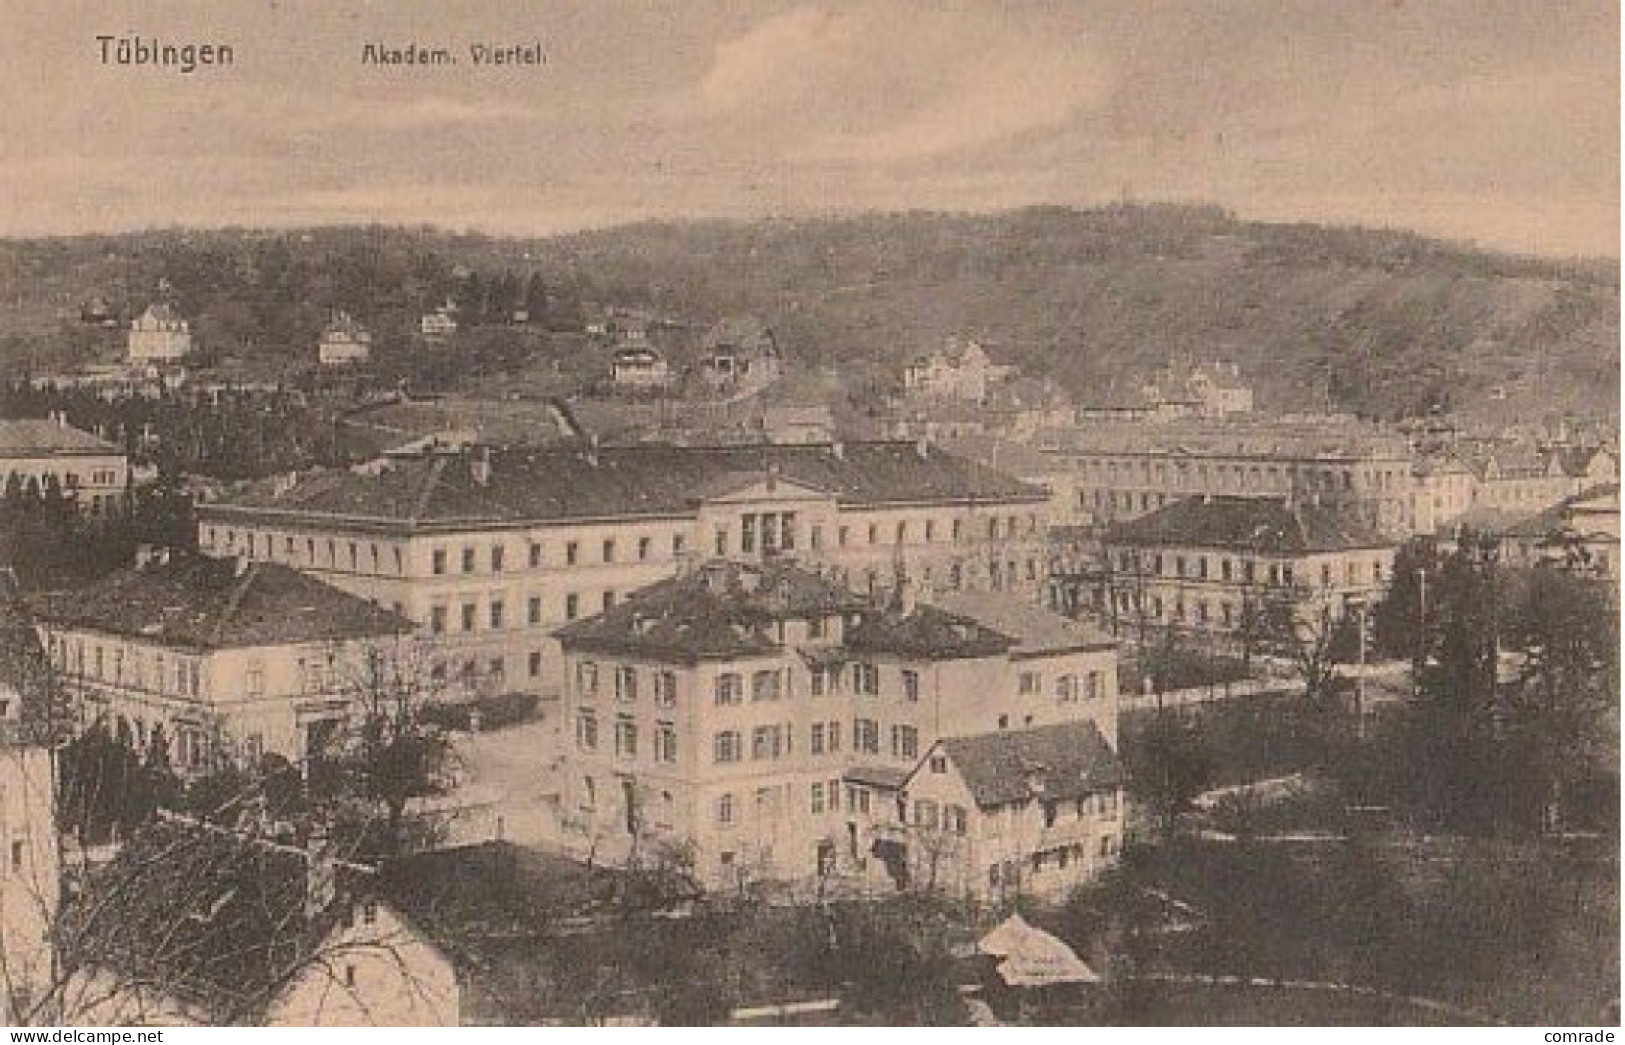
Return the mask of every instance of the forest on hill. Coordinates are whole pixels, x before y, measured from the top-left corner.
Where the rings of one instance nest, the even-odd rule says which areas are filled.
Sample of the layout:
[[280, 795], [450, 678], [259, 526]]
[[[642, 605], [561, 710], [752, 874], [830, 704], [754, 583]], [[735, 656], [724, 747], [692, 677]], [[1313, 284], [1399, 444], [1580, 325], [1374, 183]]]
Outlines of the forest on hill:
[[1444, 409], [1481, 421], [1533, 420], [1560, 413], [1612, 417], [1618, 402], [1619, 265], [1611, 259], [1562, 261], [1501, 255], [1404, 232], [1243, 221], [1214, 206], [1121, 205], [1091, 210], [1041, 207], [990, 215], [910, 213], [736, 222], [651, 223], [524, 241], [423, 228], [331, 228], [270, 232], [226, 229], [0, 242], [0, 294], [9, 319], [0, 333], [0, 363], [37, 368], [117, 354], [117, 338], [76, 321], [85, 301], [101, 298], [126, 317], [142, 307], [162, 278], [215, 357], [273, 366], [307, 360], [329, 311], [344, 308], [371, 328], [383, 353], [410, 340], [420, 313], [451, 299], [484, 322], [507, 323], [522, 310], [532, 331], [572, 331], [593, 304], [646, 308], [703, 325], [725, 315], [754, 312], [770, 322], [795, 364], [837, 369], [851, 388], [886, 387], [906, 361], [954, 334], [971, 335], [1031, 375], [1052, 377], [1083, 402], [1125, 389], [1173, 356], [1237, 362], [1267, 410], [1339, 409], [1395, 418]]

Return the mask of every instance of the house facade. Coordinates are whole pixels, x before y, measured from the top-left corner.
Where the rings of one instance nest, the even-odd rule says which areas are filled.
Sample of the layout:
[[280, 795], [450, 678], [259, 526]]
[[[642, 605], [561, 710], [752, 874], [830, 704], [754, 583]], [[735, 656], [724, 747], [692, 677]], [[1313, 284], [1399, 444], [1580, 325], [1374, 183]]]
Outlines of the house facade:
[[127, 358], [131, 364], [167, 364], [181, 362], [193, 351], [193, 339], [189, 322], [168, 303], [158, 302], [151, 305], [132, 321], [127, 336]]
[[903, 389], [909, 395], [980, 402], [987, 398], [991, 389], [1014, 372], [1014, 367], [994, 363], [983, 346], [972, 338], [950, 337], [941, 349], [917, 357], [906, 366], [903, 373]]
[[699, 363], [700, 377], [716, 391], [740, 392], [763, 388], [777, 379], [783, 369], [783, 358], [775, 333], [765, 322], [753, 315], [724, 318], [713, 326], [702, 339]]
[[1078, 720], [1031, 728], [941, 739], [933, 745], [903, 784], [914, 877], [949, 893], [998, 904], [1024, 897], [1055, 899], [1117, 863], [1124, 832], [1124, 773], [1114, 746], [1095, 720]]
[[1325, 419], [1191, 420], [1150, 426], [1130, 423], [1101, 423], [1046, 433], [1037, 440], [1038, 449], [1061, 458], [1074, 477], [1074, 510], [1089, 521], [1107, 523], [1132, 519], [1165, 507], [1181, 499], [1202, 496], [1312, 499], [1358, 516], [1371, 526], [1398, 530], [1407, 528], [1414, 513], [1413, 457], [1408, 440], [1362, 424]]
[[365, 362], [370, 354], [372, 335], [347, 312], [337, 310], [323, 330], [318, 341], [318, 362], [324, 366], [343, 366]]
[[0, 491], [42, 486], [53, 476], [63, 494], [84, 511], [99, 514], [113, 511], [124, 503], [130, 482], [129, 458], [112, 444], [92, 434], [68, 426], [63, 417], [47, 420], [0, 420]]
[[636, 347], [629, 346], [616, 349], [611, 356], [611, 378], [614, 384], [620, 387], [641, 389], [662, 387], [670, 383], [671, 377], [669, 365], [663, 354], [651, 347], [645, 345]]
[[1151, 627], [1240, 640], [1257, 629], [1266, 609], [1292, 621], [1315, 619], [1323, 608], [1339, 619], [1349, 606], [1371, 603], [1387, 588], [1398, 540], [1368, 526], [1339, 508], [1252, 497], [1198, 497], [1180, 501], [1109, 530], [1103, 539], [1105, 599], [1101, 611], [1120, 631]]
[[200, 546], [207, 552], [287, 565], [408, 617], [433, 641], [448, 673], [485, 687], [557, 695], [565, 679], [554, 629], [617, 604], [620, 599], [707, 557], [760, 561], [787, 558], [821, 566], [842, 583], [864, 594], [889, 588], [901, 570], [930, 590], [991, 589], [1039, 597], [1045, 582], [1046, 496], [1043, 491], [931, 447], [907, 442], [807, 445], [472, 448], [384, 462], [362, 471], [323, 471], [269, 480], [233, 497], [198, 506]]
[[674, 841], [692, 844], [701, 881], [718, 887], [756, 879], [800, 881], [824, 876], [905, 886], [912, 869], [903, 784], [938, 738], [1085, 719], [1116, 735], [1115, 643], [1017, 599], [983, 593], [943, 596], [940, 606], [914, 600], [906, 586], [878, 604], [799, 566], [714, 560], [688, 574], [651, 586], [603, 615], [560, 629], [567, 669], [560, 826], [579, 848], [615, 855]]
[[110, 862], [91, 870], [58, 926], [64, 1013], [77, 1025], [145, 1026], [395, 1027], [459, 1025], [462, 1000], [457, 968], [433, 940], [377, 895], [372, 867], [338, 861], [332, 854], [163, 814], [134, 835]]
[[101, 720], [140, 751], [164, 743], [177, 772], [184, 776], [204, 773], [225, 757], [251, 764], [270, 752], [300, 763], [338, 735], [348, 720], [369, 656], [409, 656], [404, 637], [412, 625], [394, 614], [282, 565], [159, 551], [148, 561], [77, 590], [37, 597], [34, 607], [37, 624], [59, 680], [77, 701], [83, 722]]

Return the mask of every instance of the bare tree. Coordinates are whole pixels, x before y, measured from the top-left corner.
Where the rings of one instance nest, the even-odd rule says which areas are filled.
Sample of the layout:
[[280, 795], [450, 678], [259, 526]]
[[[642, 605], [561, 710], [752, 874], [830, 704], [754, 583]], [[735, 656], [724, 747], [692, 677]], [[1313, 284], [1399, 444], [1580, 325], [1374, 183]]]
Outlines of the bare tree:
[[411, 800], [444, 792], [450, 784], [452, 746], [448, 735], [426, 711], [447, 693], [445, 685], [433, 667], [430, 649], [415, 640], [403, 639], [393, 644], [368, 646], [359, 660], [348, 665], [338, 688], [349, 700], [349, 716], [325, 749], [315, 754], [311, 768], [312, 791], [339, 832], [359, 832], [358, 851], [381, 856], [397, 855], [409, 849], [407, 808]]

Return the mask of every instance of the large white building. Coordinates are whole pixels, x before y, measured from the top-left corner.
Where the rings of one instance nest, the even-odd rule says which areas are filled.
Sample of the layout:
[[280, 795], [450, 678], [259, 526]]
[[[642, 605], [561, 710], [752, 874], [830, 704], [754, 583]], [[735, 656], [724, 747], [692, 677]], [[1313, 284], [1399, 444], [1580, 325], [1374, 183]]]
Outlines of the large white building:
[[942, 595], [939, 606], [914, 600], [907, 585], [879, 601], [860, 598], [828, 578], [790, 564], [714, 561], [638, 592], [611, 610], [560, 630], [567, 666], [560, 829], [584, 848], [608, 857], [666, 841], [692, 845], [701, 879], [715, 886], [745, 879], [803, 880], [832, 876], [900, 887], [913, 881], [919, 847], [905, 783], [937, 740], [1081, 721], [1116, 743], [1116, 643], [1015, 597], [987, 593]]
[[1114, 527], [1104, 538], [1104, 602], [1097, 610], [1121, 631], [1152, 627], [1252, 641], [1267, 613], [1284, 622], [1316, 621], [1323, 608], [1339, 620], [1350, 606], [1371, 604], [1385, 591], [1391, 576], [1398, 539], [1375, 529], [1344, 508], [1253, 497], [1198, 497], [1186, 499]]
[[177, 771], [185, 775], [207, 771], [222, 754], [251, 765], [268, 752], [300, 762], [340, 734], [351, 713], [370, 655], [410, 656], [409, 621], [284, 565], [240, 559], [214, 559], [178, 551], [159, 551], [151, 560], [76, 590], [38, 597], [35, 616], [60, 681], [77, 699], [85, 720], [101, 719], [142, 751], [162, 738]]
[[289, 566], [403, 614], [434, 638], [449, 672], [491, 689], [558, 694], [563, 678], [554, 628], [610, 607], [630, 593], [711, 556], [763, 561], [787, 558], [820, 566], [861, 593], [886, 589], [903, 570], [925, 591], [993, 589], [1039, 598], [1044, 588], [1048, 497], [1044, 491], [923, 444], [886, 442], [714, 447], [641, 446], [469, 449], [384, 460], [362, 471], [320, 471], [268, 480], [239, 495], [197, 506], [201, 548]]

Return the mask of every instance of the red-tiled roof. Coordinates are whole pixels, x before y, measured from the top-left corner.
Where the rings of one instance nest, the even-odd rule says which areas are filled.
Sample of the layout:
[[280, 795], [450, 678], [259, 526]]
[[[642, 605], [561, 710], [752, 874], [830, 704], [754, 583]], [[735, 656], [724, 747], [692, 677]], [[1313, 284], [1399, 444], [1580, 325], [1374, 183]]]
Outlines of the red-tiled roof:
[[171, 646], [205, 650], [362, 638], [406, 633], [413, 627], [405, 618], [280, 564], [249, 561], [240, 573], [235, 562], [176, 551], [165, 561], [123, 570], [81, 589], [37, 596], [34, 610], [44, 623], [144, 638]]
[[1106, 538], [1108, 543], [1194, 547], [1292, 555], [1321, 552], [1391, 547], [1398, 541], [1369, 527], [1348, 509], [1308, 504], [1290, 506], [1280, 499], [1222, 496], [1187, 498], [1115, 527]]
[[978, 806], [984, 808], [1035, 798], [1064, 801], [1120, 786], [1125, 776], [1119, 760], [1094, 722], [1086, 720], [1033, 728], [942, 739], [940, 745], [969, 788]]

